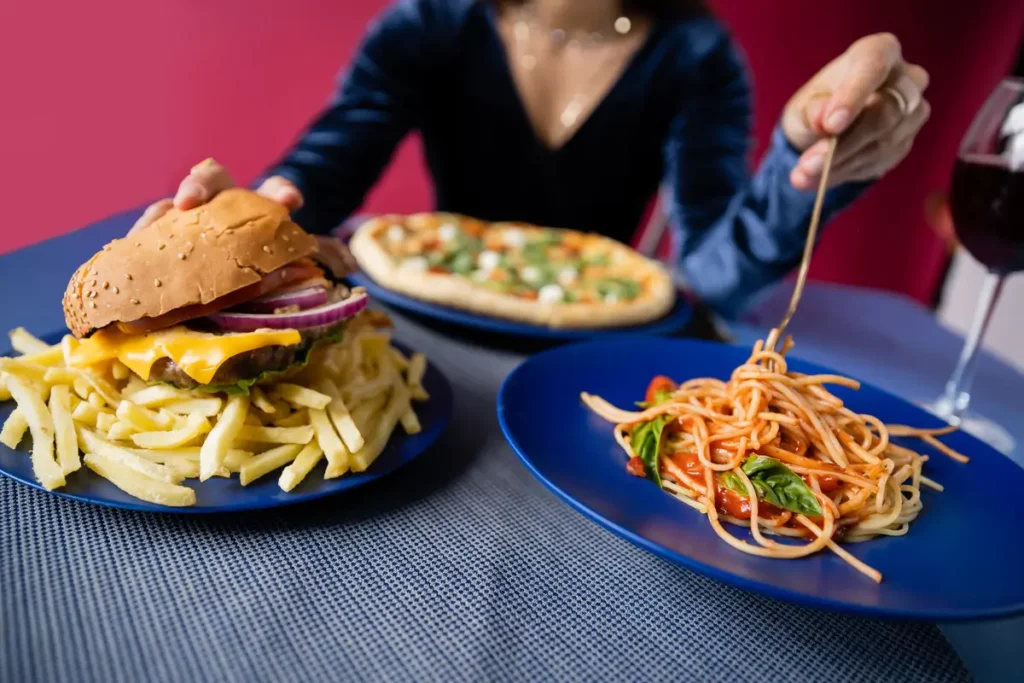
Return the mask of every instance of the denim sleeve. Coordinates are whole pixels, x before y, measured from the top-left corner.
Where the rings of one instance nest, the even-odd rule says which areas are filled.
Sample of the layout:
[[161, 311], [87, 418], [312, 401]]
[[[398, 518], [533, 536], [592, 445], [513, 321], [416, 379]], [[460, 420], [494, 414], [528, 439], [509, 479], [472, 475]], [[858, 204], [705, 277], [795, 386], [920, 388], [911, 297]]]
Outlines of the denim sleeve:
[[[799, 262], [814, 201], [814, 192], [799, 192], [790, 185], [789, 175], [800, 156], [777, 125], [769, 147], [756, 172], [751, 174], [747, 166], [751, 120], [750, 87], [741, 57], [725, 33], [718, 33], [695, 64], [692, 87], [675, 119], [664, 149], [670, 216], [682, 232], [681, 256], [677, 268], [688, 289], [706, 304], [727, 318], [741, 312], [758, 292], [781, 278]], [[850, 183], [828, 190], [823, 207], [823, 222], [849, 204], [868, 186], [864, 183]]]
[[266, 175], [281, 175], [293, 182], [304, 195], [304, 205], [293, 218], [309, 232], [328, 233], [361, 205], [368, 190], [378, 179], [400, 141], [416, 127], [435, 74], [439, 73], [446, 45], [451, 43], [452, 17], [443, 10], [451, 4], [430, 0], [403, 0], [392, 5], [371, 25], [349, 67], [339, 80], [339, 87], [327, 106], [303, 133], [287, 153]]

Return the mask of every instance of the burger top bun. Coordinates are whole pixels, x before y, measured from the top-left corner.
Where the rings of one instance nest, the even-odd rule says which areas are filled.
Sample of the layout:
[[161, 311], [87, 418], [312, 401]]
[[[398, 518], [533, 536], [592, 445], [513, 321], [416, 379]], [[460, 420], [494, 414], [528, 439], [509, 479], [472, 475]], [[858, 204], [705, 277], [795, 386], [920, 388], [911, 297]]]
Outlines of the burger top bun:
[[210, 202], [186, 211], [172, 209], [149, 226], [108, 244], [74, 273], [68, 285], [63, 301], [67, 327], [79, 338], [110, 324], [159, 316], [185, 306], [207, 303], [259, 281], [264, 275], [317, 251], [317, 240], [291, 221], [286, 207], [246, 189], [232, 188], [219, 193]]

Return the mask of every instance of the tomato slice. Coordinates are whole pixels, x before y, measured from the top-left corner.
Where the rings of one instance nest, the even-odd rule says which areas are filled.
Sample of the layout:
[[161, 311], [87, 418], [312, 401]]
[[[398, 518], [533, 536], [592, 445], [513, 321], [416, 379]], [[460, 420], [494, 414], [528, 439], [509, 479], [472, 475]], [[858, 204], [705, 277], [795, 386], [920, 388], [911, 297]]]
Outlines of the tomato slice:
[[665, 376], [656, 376], [651, 381], [646, 391], [645, 400], [649, 405], [655, 402], [658, 394], [662, 392], [672, 393], [679, 387], [672, 379]]
[[143, 334], [167, 328], [188, 320], [204, 317], [264, 295], [289, 284], [313, 278], [324, 278], [324, 272], [309, 260], [303, 260], [289, 265], [267, 274], [258, 282], [220, 297], [206, 304], [195, 304], [170, 311], [164, 315], [127, 322], [118, 323], [118, 329], [129, 334]]

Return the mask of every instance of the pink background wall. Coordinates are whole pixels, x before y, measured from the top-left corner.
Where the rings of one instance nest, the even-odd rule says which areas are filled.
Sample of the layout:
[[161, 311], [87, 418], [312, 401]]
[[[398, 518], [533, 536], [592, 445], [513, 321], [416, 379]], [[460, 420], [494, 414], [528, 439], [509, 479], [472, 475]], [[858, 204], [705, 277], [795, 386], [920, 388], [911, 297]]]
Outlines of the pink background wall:
[[[383, 4], [382, 0], [177, 0], [9, 1], [0, 3], [0, 185], [8, 205], [0, 233], [0, 253], [36, 242], [170, 193], [192, 164], [209, 155], [228, 165], [240, 182], [247, 182], [288, 145], [293, 136], [327, 98], [338, 70], [348, 59], [367, 22]], [[988, 90], [1011, 64], [1024, 19], [1024, 4], [1016, 0], [961, 1], [891, 0], [755, 2], [720, 0], [714, 3], [734, 29], [749, 56], [757, 89], [757, 138], [762, 145], [786, 98], [818, 68], [861, 34], [891, 29], [902, 38], [907, 56], [932, 70], [935, 114], [908, 162], [828, 231], [814, 267], [816, 277], [901, 290], [924, 300], [933, 294], [945, 256], [944, 249], [928, 228], [923, 217], [924, 196], [945, 186], [958, 139]], [[430, 192], [414, 141], [402, 147], [391, 170], [367, 202], [367, 210], [406, 211], [430, 207]]]

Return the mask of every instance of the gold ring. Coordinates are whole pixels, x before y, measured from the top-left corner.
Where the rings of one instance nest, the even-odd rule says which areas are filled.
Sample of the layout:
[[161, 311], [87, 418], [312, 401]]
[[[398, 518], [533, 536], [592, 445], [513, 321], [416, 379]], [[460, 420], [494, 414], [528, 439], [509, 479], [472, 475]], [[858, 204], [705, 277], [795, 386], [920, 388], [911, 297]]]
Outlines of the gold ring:
[[882, 90], [882, 94], [890, 96], [897, 106], [901, 118], [906, 116], [909, 111], [909, 104], [905, 96], [896, 88], [892, 86], [887, 86]]

